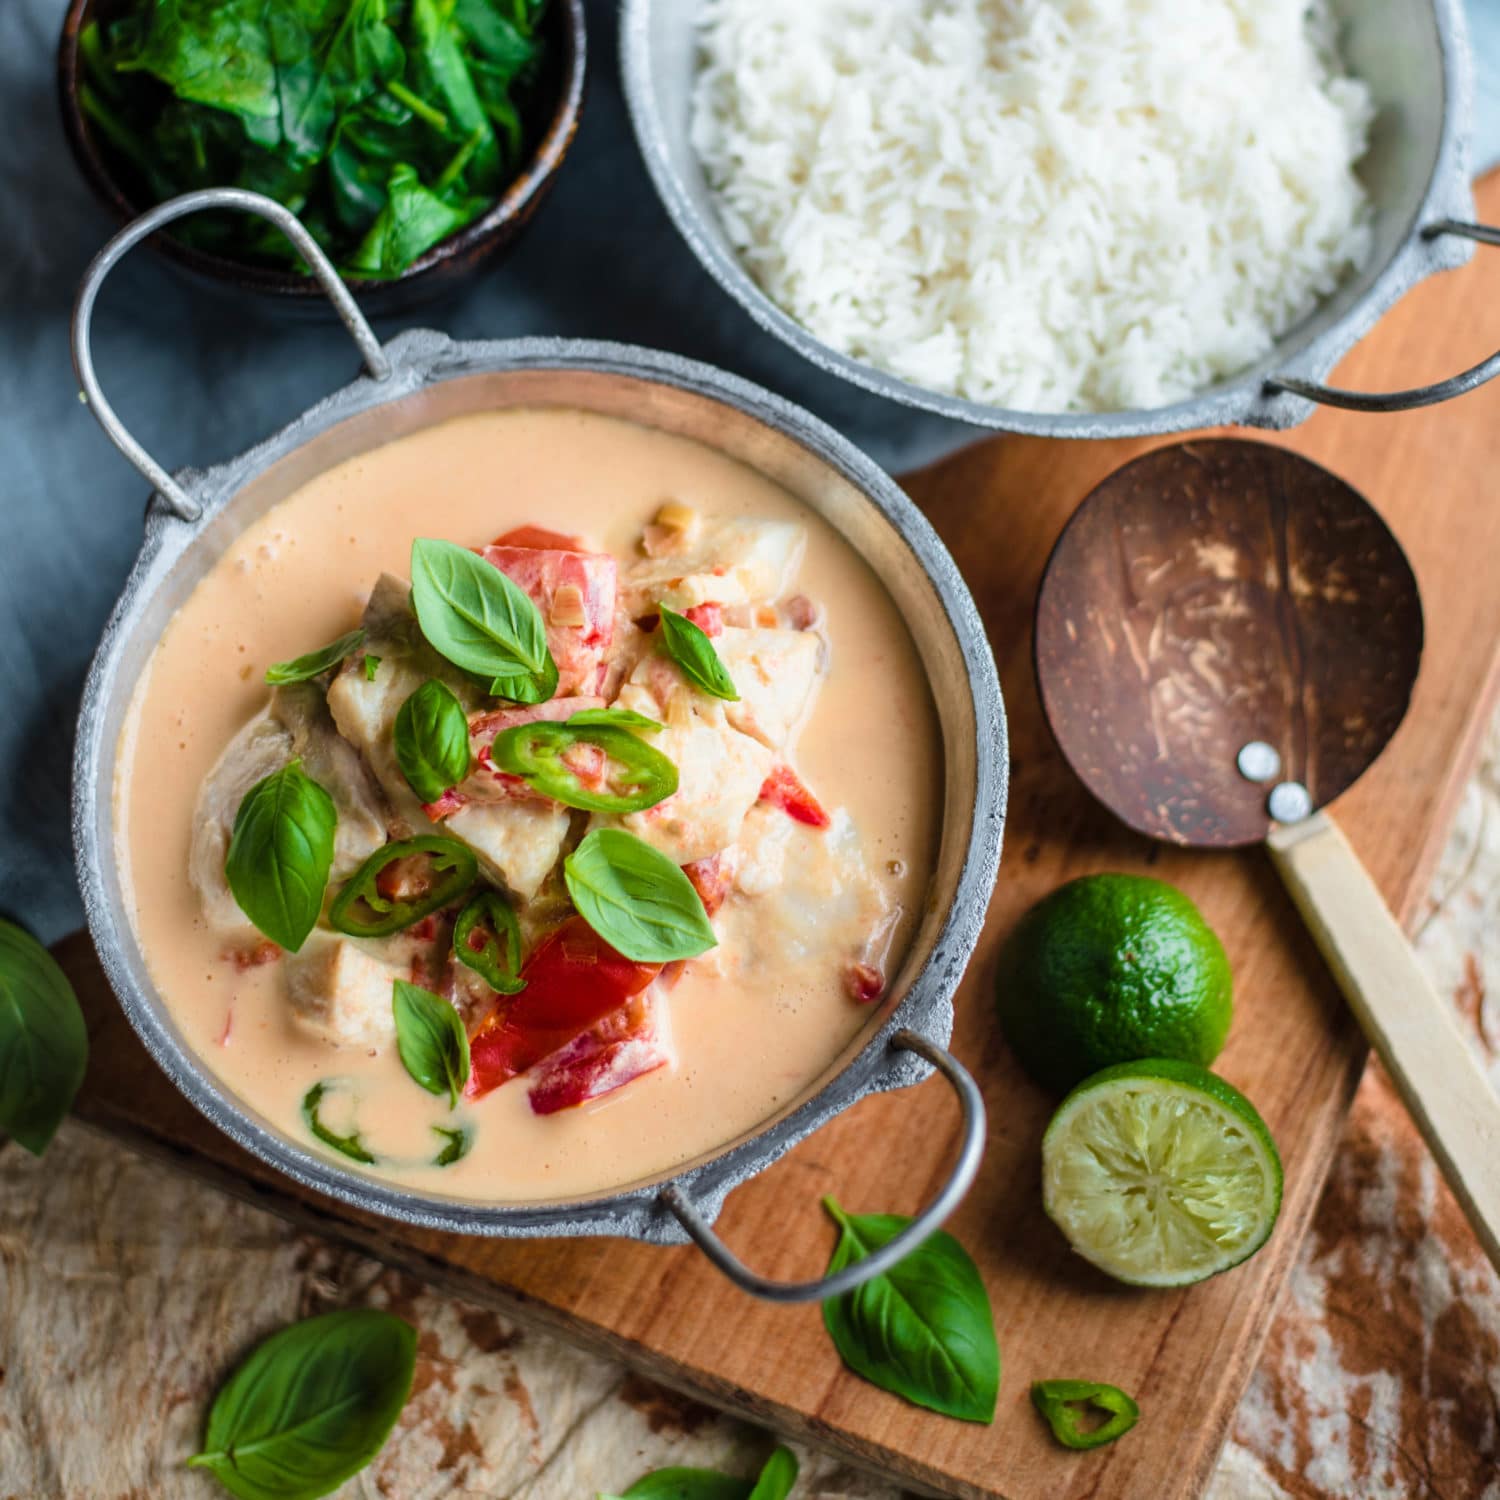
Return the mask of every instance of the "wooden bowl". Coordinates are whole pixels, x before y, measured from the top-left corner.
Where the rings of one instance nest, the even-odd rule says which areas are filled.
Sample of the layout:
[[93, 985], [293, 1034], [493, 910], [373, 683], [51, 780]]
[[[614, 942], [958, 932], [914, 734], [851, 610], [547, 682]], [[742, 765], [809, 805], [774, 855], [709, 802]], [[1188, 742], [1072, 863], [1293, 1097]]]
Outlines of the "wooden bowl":
[[[541, 27], [550, 51], [542, 82], [552, 101], [546, 125], [530, 158], [486, 214], [429, 249], [396, 278], [344, 278], [365, 311], [374, 315], [398, 313], [456, 290], [515, 242], [550, 189], [576, 134], [583, 105], [587, 56], [584, 0], [552, 0]], [[152, 204], [134, 200], [118, 185], [95, 142], [79, 104], [79, 33], [100, 8], [98, 0], [70, 0], [58, 48], [58, 84], [65, 132], [78, 165], [100, 202], [123, 225]], [[302, 310], [331, 313], [331, 308], [315, 280], [297, 273], [241, 262], [196, 250], [164, 232], [147, 241], [154, 250], [195, 278], [223, 288], [261, 294]]]

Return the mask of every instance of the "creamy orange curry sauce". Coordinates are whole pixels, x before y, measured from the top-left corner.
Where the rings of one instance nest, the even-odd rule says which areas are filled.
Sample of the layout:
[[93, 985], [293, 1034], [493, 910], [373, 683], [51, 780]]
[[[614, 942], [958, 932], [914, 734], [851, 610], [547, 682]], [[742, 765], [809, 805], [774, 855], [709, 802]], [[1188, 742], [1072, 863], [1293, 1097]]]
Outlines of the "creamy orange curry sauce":
[[[267, 513], [232, 545], [173, 618], [137, 688], [121, 742], [117, 786], [119, 850], [135, 928], [158, 992], [197, 1054], [244, 1103], [291, 1139], [349, 1165], [307, 1126], [306, 1099], [321, 1081], [320, 1122], [332, 1135], [358, 1135], [374, 1173], [435, 1193], [498, 1203], [570, 1199], [657, 1175], [745, 1134], [806, 1092], [868, 1021], [926, 900], [940, 810], [939, 737], [928, 688], [909, 635], [878, 578], [829, 526], [765, 477], [692, 441], [596, 414], [552, 409], [480, 413], [416, 433], [326, 472]], [[479, 878], [518, 913], [527, 990], [503, 995], [453, 953], [455, 902], [392, 936], [354, 937], [329, 926], [328, 909], [344, 884], [391, 841], [437, 834], [472, 850]], [[552, 698], [535, 705], [509, 703], [433, 649], [414, 618], [409, 580], [415, 536], [457, 542], [506, 574], [538, 606], [559, 679]], [[252, 786], [293, 760], [330, 795], [339, 817], [322, 917], [295, 954], [267, 941], [234, 899], [224, 868], [238, 809]], [[638, 966], [606, 950], [570, 905], [561, 862], [592, 829], [624, 830], [686, 870], [717, 944], [687, 961]], [[491, 750], [508, 728], [614, 705], [662, 726], [638, 736], [676, 766], [677, 790], [655, 806], [626, 814], [572, 809], [496, 766]], [[473, 1048], [474, 1074], [456, 1106], [418, 1085], [399, 1057], [391, 1004], [396, 979], [417, 984], [456, 1008]], [[425, 805], [403, 773], [393, 742], [401, 705], [431, 677], [448, 686], [468, 716], [470, 773]], [[679, 611], [703, 631], [739, 694], [732, 702], [697, 688], [662, 642], [661, 610]], [[359, 648], [312, 680], [268, 688], [265, 671], [364, 625]], [[437, 1129], [462, 1132], [465, 1155], [436, 1165]], [[607, 972], [616, 989], [579, 1009], [591, 972]], [[555, 1002], [567, 1013], [544, 1034], [526, 1030]], [[496, 1071], [495, 1036], [523, 1037]]]

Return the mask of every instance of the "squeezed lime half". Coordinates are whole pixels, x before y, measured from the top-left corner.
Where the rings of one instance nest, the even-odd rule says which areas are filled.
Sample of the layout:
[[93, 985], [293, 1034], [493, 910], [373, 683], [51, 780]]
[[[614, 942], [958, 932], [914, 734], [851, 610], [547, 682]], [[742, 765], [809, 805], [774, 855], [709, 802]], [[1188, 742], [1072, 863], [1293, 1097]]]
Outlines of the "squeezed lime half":
[[1243, 1262], [1266, 1242], [1279, 1215], [1283, 1177], [1279, 1155], [1269, 1130], [1251, 1103], [1227, 1082], [1198, 1066], [1178, 1060], [1145, 1059], [1108, 1068], [1084, 1080], [1062, 1101], [1042, 1140], [1044, 1207], [1078, 1253], [1114, 1278], [1139, 1286], [1166, 1287], [1193, 1284]]

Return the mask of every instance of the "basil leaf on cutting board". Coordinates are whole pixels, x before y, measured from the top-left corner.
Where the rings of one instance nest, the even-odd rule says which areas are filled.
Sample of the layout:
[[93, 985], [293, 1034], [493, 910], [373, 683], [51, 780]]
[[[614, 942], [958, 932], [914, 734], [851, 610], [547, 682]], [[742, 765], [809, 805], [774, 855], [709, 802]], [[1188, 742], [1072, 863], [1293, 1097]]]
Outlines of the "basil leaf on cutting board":
[[409, 1395], [414, 1374], [416, 1334], [406, 1321], [377, 1309], [346, 1309], [310, 1318], [279, 1331], [260, 1344], [229, 1377], [212, 1404], [201, 1451], [187, 1461], [189, 1466], [208, 1469], [238, 1500], [311, 1500], [328, 1494], [370, 1462], [384, 1444]]
[[707, 634], [686, 616], [660, 605], [660, 621], [664, 647], [667, 653], [692, 684], [713, 696], [726, 701], [739, 701], [739, 695], [729, 674]]
[[360, 648], [366, 637], [364, 628], [356, 628], [319, 649], [288, 661], [274, 664], [267, 669], [264, 680], [270, 685], [282, 685], [309, 680], [323, 674]]
[[441, 997], [417, 985], [398, 979], [393, 982], [393, 1007], [399, 1056], [409, 1076], [430, 1094], [448, 1096], [450, 1108], [454, 1108], [470, 1073], [469, 1043], [464, 1025], [455, 1008]]
[[323, 1099], [337, 1086], [335, 1080], [319, 1080], [310, 1087], [303, 1097], [300, 1107], [304, 1122], [311, 1134], [325, 1145], [360, 1164], [373, 1165], [378, 1163], [378, 1157], [367, 1148], [357, 1128], [342, 1136], [323, 1122], [320, 1111]]
[[664, 963], [696, 956], [715, 946], [718, 941], [699, 896], [680, 867], [659, 851], [633, 835], [620, 830], [600, 829], [590, 832], [564, 862], [564, 878], [572, 903], [596, 933], [625, 957], [640, 963]]
[[240, 803], [225, 862], [227, 884], [243, 912], [264, 936], [288, 951], [298, 952], [319, 918], [333, 857], [337, 812], [330, 794], [303, 772], [298, 759], [254, 785]]
[[33, 1155], [41, 1156], [69, 1108], [84, 1077], [89, 1041], [74, 990], [60, 967], [42, 945], [16, 925], [0, 919], [0, 1129]]
[[778, 1447], [770, 1457], [755, 1480], [743, 1479], [717, 1471], [695, 1468], [675, 1467], [654, 1471], [641, 1477], [619, 1497], [600, 1496], [598, 1500], [784, 1500], [794, 1486], [800, 1469], [795, 1457], [786, 1447]]
[[447, 541], [419, 538], [413, 542], [411, 556], [413, 607], [425, 639], [442, 656], [465, 671], [490, 680], [492, 694], [524, 702], [547, 701], [557, 685], [557, 668], [547, 645], [545, 627], [535, 602], [499, 569], [469, 550]]
[[471, 767], [468, 718], [460, 701], [448, 686], [437, 679], [429, 679], [404, 700], [394, 723], [394, 749], [399, 767], [412, 790], [423, 804], [436, 802], [449, 789], [465, 779]]
[[[845, 1363], [863, 1378], [920, 1406], [968, 1421], [990, 1423], [994, 1419], [1000, 1374], [1000, 1357], [988, 1295], [974, 1262], [953, 1237], [939, 1230], [887, 1273], [823, 1304], [824, 1323]], [[830, 1274], [865, 1258], [908, 1226], [912, 1220], [902, 1215], [850, 1215], [830, 1197], [823, 1203], [842, 1231], [828, 1270]]]

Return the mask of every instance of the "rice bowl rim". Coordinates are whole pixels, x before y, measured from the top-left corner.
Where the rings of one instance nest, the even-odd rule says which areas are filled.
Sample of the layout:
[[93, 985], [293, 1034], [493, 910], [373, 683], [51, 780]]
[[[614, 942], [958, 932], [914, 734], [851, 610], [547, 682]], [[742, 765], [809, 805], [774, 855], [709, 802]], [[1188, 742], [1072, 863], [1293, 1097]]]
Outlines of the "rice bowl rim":
[[[621, 81], [637, 144], [658, 195], [680, 235], [715, 281], [764, 328], [822, 371], [894, 401], [974, 425], [1034, 436], [1097, 439], [1163, 434], [1225, 424], [1284, 430], [1305, 421], [1329, 394], [1320, 382], [1406, 292], [1435, 273], [1464, 264], [1473, 253], [1475, 236], [1464, 233], [1475, 212], [1470, 173], [1473, 107], [1472, 61], [1461, 0], [1428, 0], [1440, 64], [1431, 78], [1406, 78], [1409, 99], [1424, 109], [1432, 98], [1440, 105], [1437, 147], [1429, 175], [1384, 261], [1336, 317], [1328, 309], [1347, 289], [1347, 281], [1279, 339], [1264, 359], [1192, 396], [1160, 407], [1098, 412], [1040, 412], [997, 406], [933, 390], [834, 349], [783, 310], [755, 282], [728, 244], [690, 142], [685, 153], [695, 163], [696, 179], [688, 182], [676, 167], [668, 119], [675, 113], [684, 143], [696, 70], [696, 0], [621, 0]], [[1450, 398], [1500, 373], [1499, 353], [1465, 373], [1417, 390], [1329, 402], [1370, 410], [1394, 410]], [[686, 44], [672, 46], [673, 67], [662, 67], [661, 49], [653, 44], [658, 16], [671, 11], [670, 25], [687, 31]], [[1417, 197], [1406, 183], [1402, 202]]]

